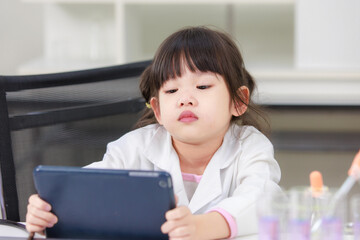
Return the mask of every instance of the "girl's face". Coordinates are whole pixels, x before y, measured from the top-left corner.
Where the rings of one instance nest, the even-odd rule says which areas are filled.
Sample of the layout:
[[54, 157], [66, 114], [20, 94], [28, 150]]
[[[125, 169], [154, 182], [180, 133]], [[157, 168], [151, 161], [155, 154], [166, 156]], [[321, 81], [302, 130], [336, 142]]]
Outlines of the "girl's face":
[[234, 104], [231, 100], [224, 78], [221, 76], [211, 72], [199, 72], [201, 71], [192, 72], [187, 68], [185, 68], [182, 76], [165, 82], [159, 91], [158, 98], [152, 98], [150, 103], [158, 122], [166, 128], [172, 136], [175, 141], [180, 141], [184, 143], [195, 144], [201, 144], [218, 137], [223, 137], [228, 129], [232, 115], [237, 116], [241, 114], [235, 108]]

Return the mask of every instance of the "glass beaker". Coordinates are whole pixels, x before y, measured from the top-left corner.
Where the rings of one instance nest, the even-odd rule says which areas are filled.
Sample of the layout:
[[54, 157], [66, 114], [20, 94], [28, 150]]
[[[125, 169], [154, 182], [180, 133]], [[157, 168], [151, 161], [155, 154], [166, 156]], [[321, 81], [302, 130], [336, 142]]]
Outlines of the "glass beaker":
[[311, 229], [310, 225], [312, 213], [312, 196], [311, 192], [308, 187], [296, 187], [290, 189], [288, 193], [289, 197], [289, 205], [288, 228], [288, 239], [295, 240], [310, 240], [311, 236]]
[[353, 224], [353, 230], [354, 240], [360, 240], [360, 194], [356, 194], [352, 196], [350, 200], [350, 206]]
[[286, 230], [286, 225], [288, 202], [287, 196], [282, 192], [276, 192], [272, 193], [264, 194], [259, 200], [257, 204], [258, 217], [259, 231], [259, 240], [278, 240], [283, 239], [282, 235], [283, 236]]

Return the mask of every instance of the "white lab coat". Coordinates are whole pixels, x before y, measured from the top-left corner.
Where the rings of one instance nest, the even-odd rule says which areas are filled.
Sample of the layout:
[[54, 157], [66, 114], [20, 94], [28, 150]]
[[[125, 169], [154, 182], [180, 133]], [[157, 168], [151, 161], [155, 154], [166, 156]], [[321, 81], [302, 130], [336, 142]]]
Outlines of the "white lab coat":
[[223, 143], [214, 155], [205, 170], [201, 180], [190, 202], [184, 188], [178, 156], [172, 145], [171, 136], [163, 127], [157, 124], [153, 124], [130, 132], [119, 139], [108, 144], [106, 152], [102, 161], [93, 163], [87, 166], [93, 168], [128, 169], [155, 170], [161, 170], [169, 172], [172, 177], [175, 193], [178, 197], [178, 205], [187, 205], [193, 214], [204, 213], [214, 208], [221, 208], [230, 213], [236, 222], [239, 236], [256, 233], [257, 228], [256, 202], [264, 192], [281, 191], [277, 184], [280, 179], [280, 169], [273, 155], [273, 146], [265, 136], [253, 127], [232, 125], [226, 134]]

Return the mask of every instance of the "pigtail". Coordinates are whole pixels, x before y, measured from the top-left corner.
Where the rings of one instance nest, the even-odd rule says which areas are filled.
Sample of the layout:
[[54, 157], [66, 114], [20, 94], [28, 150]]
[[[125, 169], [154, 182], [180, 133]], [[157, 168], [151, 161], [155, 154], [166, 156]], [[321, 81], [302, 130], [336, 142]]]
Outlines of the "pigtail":
[[141, 114], [141, 116], [134, 126], [134, 129], [140, 128], [151, 124], [157, 123], [157, 121], [153, 112], [151, 109], [145, 107], [142, 111]]

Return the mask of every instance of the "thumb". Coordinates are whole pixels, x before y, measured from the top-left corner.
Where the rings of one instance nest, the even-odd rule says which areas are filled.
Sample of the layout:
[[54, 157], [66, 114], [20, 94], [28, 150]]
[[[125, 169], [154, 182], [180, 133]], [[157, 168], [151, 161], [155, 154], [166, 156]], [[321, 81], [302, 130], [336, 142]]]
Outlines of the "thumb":
[[177, 206], [178, 202], [178, 197], [175, 193], [174, 197], [175, 195], [175, 203]]

